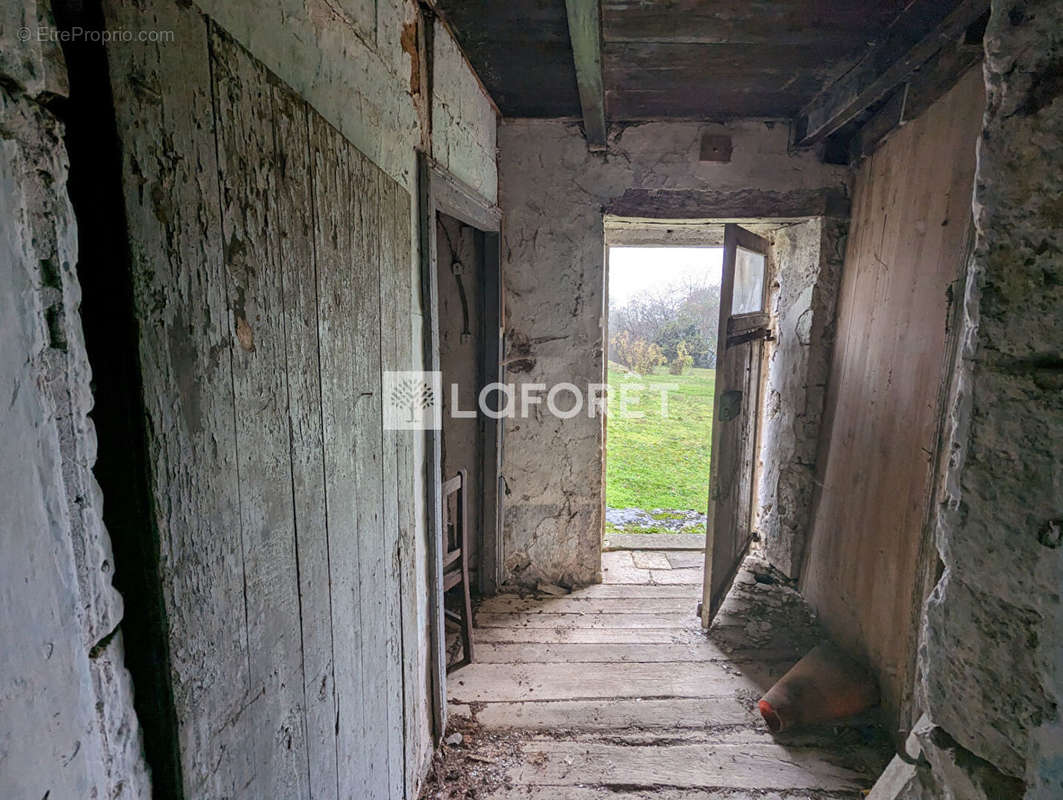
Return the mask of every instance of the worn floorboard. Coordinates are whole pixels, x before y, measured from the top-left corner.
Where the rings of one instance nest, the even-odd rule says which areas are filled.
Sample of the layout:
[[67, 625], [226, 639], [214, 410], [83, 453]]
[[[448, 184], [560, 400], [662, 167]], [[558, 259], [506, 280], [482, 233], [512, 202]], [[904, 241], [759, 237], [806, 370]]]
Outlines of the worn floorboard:
[[[748, 560], [727, 607], [727, 624], [704, 633], [693, 611], [702, 570], [666, 559], [621, 551], [604, 555], [605, 583], [560, 597], [499, 596], [483, 601], [476, 618], [477, 662], [451, 674], [448, 684], [451, 716], [463, 738], [450, 744], [445, 758], [465, 761], [453, 775], [488, 776], [475, 796], [495, 800], [580, 800], [648, 798], [682, 800], [707, 797], [823, 800], [861, 797], [889, 758], [880, 730], [866, 721], [781, 737], [772, 737], [755, 710], [755, 700], [821, 636], [797, 592], [776, 582], [757, 559]], [[684, 583], [664, 583], [661, 575], [683, 574]]]

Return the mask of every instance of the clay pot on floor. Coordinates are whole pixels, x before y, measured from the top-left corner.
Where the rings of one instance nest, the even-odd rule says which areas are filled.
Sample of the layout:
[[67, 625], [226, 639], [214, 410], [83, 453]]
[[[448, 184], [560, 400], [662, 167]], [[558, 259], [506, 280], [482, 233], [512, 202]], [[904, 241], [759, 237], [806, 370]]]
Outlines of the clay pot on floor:
[[821, 644], [814, 648], [782, 677], [759, 701], [758, 707], [770, 730], [775, 733], [795, 727], [829, 722], [857, 714], [879, 703], [879, 691], [875, 680], [864, 667], [830, 644]]

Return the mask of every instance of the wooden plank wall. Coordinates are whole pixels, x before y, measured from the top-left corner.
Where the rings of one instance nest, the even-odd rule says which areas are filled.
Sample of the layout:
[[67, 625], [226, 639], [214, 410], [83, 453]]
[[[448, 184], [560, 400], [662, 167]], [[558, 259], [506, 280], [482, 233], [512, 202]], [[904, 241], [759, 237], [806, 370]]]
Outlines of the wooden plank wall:
[[185, 797], [398, 798], [412, 792], [412, 717], [420, 699], [410, 694], [417, 665], [416, 589], [413, 579], [413, 435], [382, 430], [381, 370], [412, 368], [410, 195], [370, 162], [296, 95], [195, 9], [166, 0], [107, 0], [108, 25], [133, 30], [173, 30], [178, 44], [108, 47], [123, 159], [123, 180], [132, 255], [153, 493], [178, 729], [176, 733]]
[[950, 297], [956, 297], [970, 228], [976, 145], [984, 104], [981, 68], [974, 68], [922, 116], [895, 132], [857, 171], [853, 213], [838, 309], [838, 328], [817, 468], [820, 484], [803, 584], [804, 592], [836, 639], [869, 659], [879, 677], [887, 710], [900, 731], [910, 725], [917, 623], [934, 557], [927, 531], [949, 344]]

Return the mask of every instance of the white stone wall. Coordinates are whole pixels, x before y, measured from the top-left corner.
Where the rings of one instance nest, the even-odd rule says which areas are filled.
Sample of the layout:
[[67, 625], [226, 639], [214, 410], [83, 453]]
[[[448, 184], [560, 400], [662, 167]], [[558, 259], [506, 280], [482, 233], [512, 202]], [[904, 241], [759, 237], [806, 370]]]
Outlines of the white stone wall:
[[1060, 96], [1060, 65], [1063, 58], [1063, 4], [1049, 0], [1017, 4], [994, 1], [986, 38], [987, 110], [980, 144], [975, 200], [978, 240], [964, 301], [963, 340], [949, 416], [951, 456], [946, 475], [946, 497], [938, 519], [937, 542], [945, 571], [927, 604], [920, 664], [931, 732], [922, 739], [938, 785], [956, 797], [1002, 798], [1020, 796], [1024, 780], [1028, 799], [1046, 800], [1063, 796], [1063, 551], [1060, 535], [1063, 514], [1063, 192], [1063, 100]]
[[[603, 382], [604, 262], [603, 213], [612, 207], [637, 208], [643, 190], [674, 198], [688, 192], [740, 200], [760, 190], [783, 202], [788, 196], [847, 191], [848, 171], [822, 164], [814, 153], [790, 154], [787, 125], [748, 121], [725, 126], [684, 122], [639, 124], [613, 130], [607, 154], [589, 153], [578, 126], [564, 121], [512, 120], [500, 125], [499, 197], [503, 213], [503, 268], [505, 287], [508, 380], [518, 384], [570, 382], [582, 387]], [[538, 413], [526, 419], [506, 420], [504, 474], [506, 484], [503, 556], [508, 579], [529, 584], [542, 579], [576, 585], [599, 580], [603, 501], [601, 465], [603, 434], [601, 419], [582, 415], [566, 421]], [[697, 159], [702, 132], [731, 134], [735, 149], [730, 163], [702, 163]], [[647, 207], [640, 216], [667, 216]]]
[[52, 24], [44, 3], [7, 3], [0, 15], [0, 220], [0, 428], [0, 798], [143, 798], [149, 796], [148, 775], [142, 759], [139, 727], [133, 711], [131, 682], [123, 664], [122, 601], [111, 585], [113, 566], [109, 537], [102, 523], [102, 497], [91, 470], [96, 458], [96, 437], [91, 421], [90, 373], [79, 316], [80, 290], [76, 274], [76, 227], [66, 190], [68, 164], [61, 123], [39, 102], [49, 95], [66, 94], [67, 78], [58, 44], [17, 41], [18, 30]]
[[816, 459], [835, 332], [835, 309], [844, 258], [844, 243], [848, 227], [847, 220], [817, 218], [780, 229], [771, 234], [775, 275], [770, 300], [775, 340], [769, 344], [759, 459], [757, 530], [764, 543], [766, 555], [774, 566], [792, 578], [798, 579], [809, 529], [815, 482]]

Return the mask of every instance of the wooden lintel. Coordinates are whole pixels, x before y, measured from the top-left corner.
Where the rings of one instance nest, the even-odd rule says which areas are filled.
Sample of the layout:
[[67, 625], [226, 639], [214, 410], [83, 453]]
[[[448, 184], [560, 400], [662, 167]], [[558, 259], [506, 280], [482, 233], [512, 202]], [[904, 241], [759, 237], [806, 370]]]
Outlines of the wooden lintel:
[[600, 8], [599, 0], [566, 0], [567, 17], [586, 137], [589, 146], [593, 149], [605, 148], [606, 142], [605, 101], [602, 68]]
[[902, 16], [890, 29], [883, 40], [869, 51], [852, 69], [822, 90], [800, 113], [796, 122], [794, 142], [796, 146], [809, 146], [826, 138], [908, 79], [913, 73], [944, 46], [959, 39], [989, 8], [989, 0], [960, 0], [953, 10], [927, 29], [926, 22], [940, 17], [941, 0], [914, 0]]

